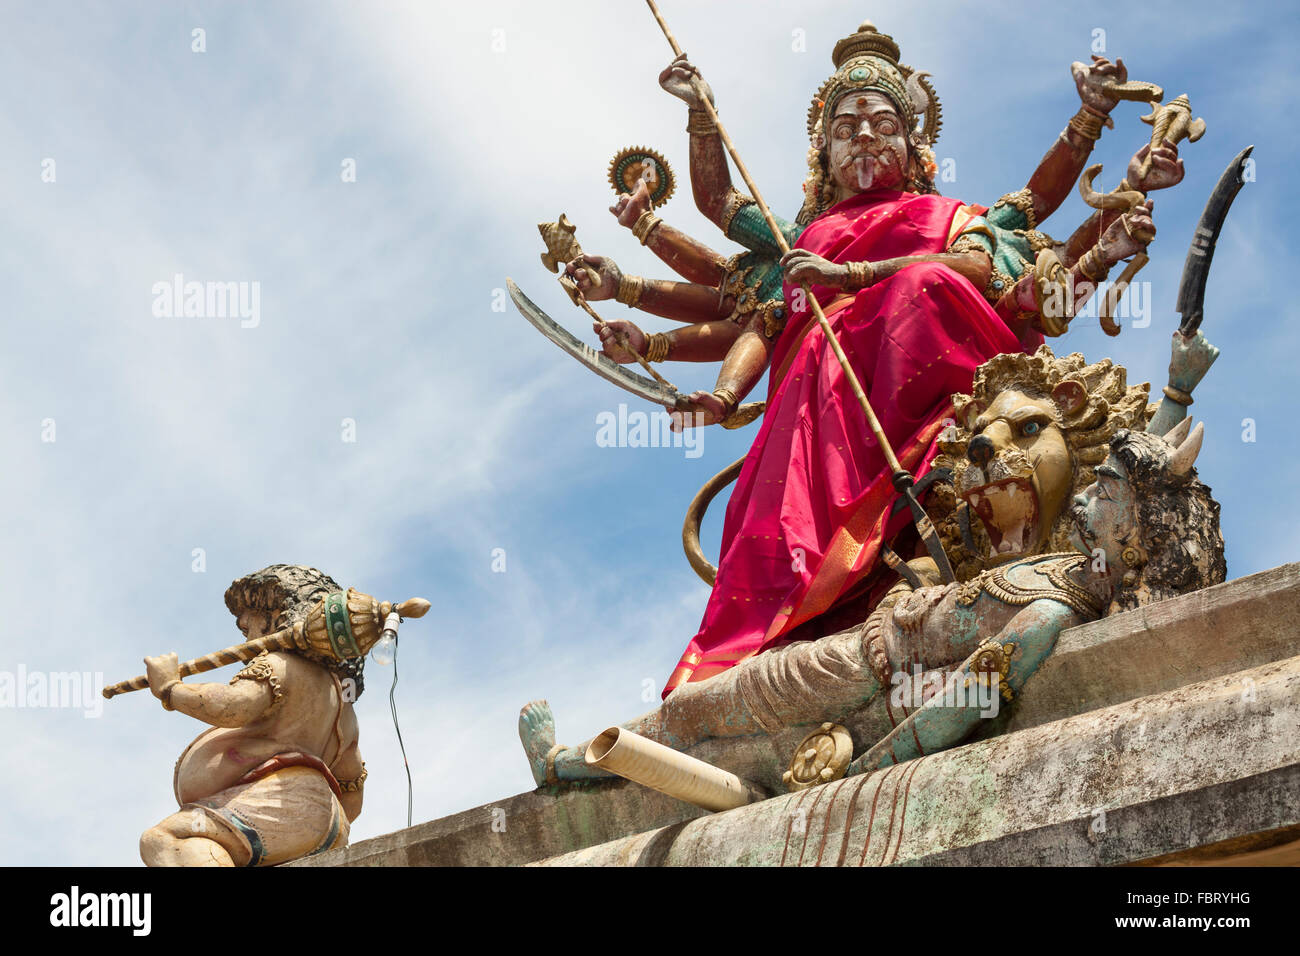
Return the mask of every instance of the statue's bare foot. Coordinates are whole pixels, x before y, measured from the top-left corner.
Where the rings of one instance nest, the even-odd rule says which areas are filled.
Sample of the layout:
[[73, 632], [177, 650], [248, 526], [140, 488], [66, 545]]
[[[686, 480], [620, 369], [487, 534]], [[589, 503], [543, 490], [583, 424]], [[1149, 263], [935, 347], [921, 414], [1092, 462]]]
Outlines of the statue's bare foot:
[[528, 703], [521, 709], [518, 726], [521, 741], [527, 754], [534, 778], [538, 786], [547, 784], [546, 758], [556, 741], [554, 718], [548, 703], [544, 699]]

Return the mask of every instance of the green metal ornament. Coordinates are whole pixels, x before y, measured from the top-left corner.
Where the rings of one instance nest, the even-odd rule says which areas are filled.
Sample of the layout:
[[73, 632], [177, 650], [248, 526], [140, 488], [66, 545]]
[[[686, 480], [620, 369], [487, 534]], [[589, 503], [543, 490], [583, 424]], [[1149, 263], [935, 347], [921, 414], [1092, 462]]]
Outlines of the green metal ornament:
[[325, 600], [325, 619], [327, 636], [335, 656], [338, 660], [360, 657], [362, 653], [353, 634], [345, 592], [332, 592]]

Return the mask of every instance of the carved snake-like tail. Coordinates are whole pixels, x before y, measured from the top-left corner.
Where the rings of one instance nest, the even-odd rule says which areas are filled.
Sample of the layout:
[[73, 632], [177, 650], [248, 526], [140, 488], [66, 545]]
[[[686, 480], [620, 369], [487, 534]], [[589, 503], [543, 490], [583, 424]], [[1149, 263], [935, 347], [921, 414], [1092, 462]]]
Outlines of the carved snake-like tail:
[[700, 542], [700, 529], [703, 516], [714, 497], [724, 488], [737, 479], [747, 456], [742, 456], [706, 482], [689, 505], [682, 528], [682, 543], [688, 561], [699, 577], [711, 586], [715, 583], [717, 569], [704, 555]]

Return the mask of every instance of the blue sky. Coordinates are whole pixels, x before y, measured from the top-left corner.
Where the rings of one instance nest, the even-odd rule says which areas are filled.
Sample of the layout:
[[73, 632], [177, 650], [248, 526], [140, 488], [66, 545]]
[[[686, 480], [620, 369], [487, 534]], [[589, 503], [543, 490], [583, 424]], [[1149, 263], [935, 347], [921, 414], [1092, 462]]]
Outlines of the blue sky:
[[[415, 781], [415, 820], [427, 820], [532, 788], [514, 726], [521, 703], [547, 696], [570, 744], [648, 709], [698, 624], [708, 594], [680, 553], [680, 518], [697, 487], [745, 450], [754, 432], [708, 432], [698, 458], [672, 448], [599, 448], [597, 415], [639, 402], [586, 372], [531, 330], [513, 309], [493, 310], [508, 275], [580, 336], [594, 338], [540, 265], [536, 223], [567, 212], [588, 252], [610, 254], [631, 273], [668, 275], [609, 215], [605, 165], [619, 147], [642, 142], [666, 153], [682, 180], [664, 218], [722, 250], [734, 250], [690, 205], [684, 107], [655, 83], [671, 54], [641, 2], [483, 3], [9, 3], [0, 12], [0, 30], [13, 41], [0, 66], [0, 205], [6, 346], [0, 354], [2, 591], [8, 624], [0, 671], [91, 671], [111, 682], [138, 673], [142, 656], [173, 649], [186, 659], [240, 639], [221, 597], [231, 579], [272, 562], [308, 563], [381, 598], [429, 597], [434, 611], [403, 629], [398, 707]], [[689, 3], [663, 0], [664, 15], [716, 91], [722, 115], [775, 211], [793, 217], [804, 172], [804, 113], [837, 41], [868, 15], [901, 43], [904, 61], [931, 72], [945, 108], [938, 158], [956, 160], [944, 193], [983, 204], [1021, 186], [1078, 105], [1067, 64], [1090, 55], [1096, 29], [1136, 77], [1188, 95], [1210, 132], [1185, 148], [1186, 182], [1154, 197], [1158, 236], [1147, 269], [1152, 323], [1108, 340], [1085, 318], [1056, 347], [1126, 364], [1131, 380], [1163, 382], [1179, 274], [1195, 222], [1218, 173], [1243, 145], [1255, 143], [1256, 175], [1233, 207], [1211, 275], [1204, 331], [1224, 351], [1192, 406], [1208, 430], [1199, 470], [1222, 504], [1230, 577], [1300, 558], [1277, 482], [1300, 466], [1290, 418], [1300, 324], [1289, 281], [1300, 265], [1287, 239], [1295, 212], [1294, 17], [1210, 3], [1100, 4], [1027, 16], [1023, 4]], [[171, 765], [202, 727], [139, 693], [106, 703], [95, 719], [74, 710], [0, 708], [10, 782], [0, 793], [0, 863], [136, 864], [138, 833], [172, 811]], [[358, 709], [370, 779], [353, 840], [404, 826], [406, 785], [385, 699], [390, 672], [372, 663]], [[153, 286], [180, 273], [190, 280], [259, 283], [257, 327], [233, 319], [155, 316]], [[1121, 104], [1094, 154], [1109, 188], [1149, 133], [1138, 104]], [[1087, 212], [1074, 196], [1043, 228], [1065, 237]], [[669, 366], [680, 388], [712, 387], [714, 367]], [[717, 549], [721, 504], [705, 527], [705, 549]], [[206, 52], [191, 51], [193, 29], [205, 30]], [[505, 549], [505, 573], [493, 572], [493, 549]]]

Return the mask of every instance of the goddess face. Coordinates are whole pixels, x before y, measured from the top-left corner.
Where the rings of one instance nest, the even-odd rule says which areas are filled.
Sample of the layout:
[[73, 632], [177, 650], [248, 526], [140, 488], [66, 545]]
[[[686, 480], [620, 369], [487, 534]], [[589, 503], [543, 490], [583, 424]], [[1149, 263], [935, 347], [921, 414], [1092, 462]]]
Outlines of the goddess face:
[[908, 130], [889, 98], [877, 91], [851, 91], [840, 98], [832, 111], [827, 137], [828, 170], [837, 186], [840, 200], [873, 189], [901, 189], [905, 183], [908, 160]]

